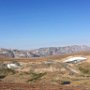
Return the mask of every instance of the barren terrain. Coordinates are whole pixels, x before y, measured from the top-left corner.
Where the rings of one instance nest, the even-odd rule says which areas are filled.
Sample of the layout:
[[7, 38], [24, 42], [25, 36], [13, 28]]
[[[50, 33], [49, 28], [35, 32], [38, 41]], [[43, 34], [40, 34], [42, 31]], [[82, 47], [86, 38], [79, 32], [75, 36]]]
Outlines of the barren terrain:
[[[15, 61], [21, 64], [20, 68], [16, 69], [12, 69], [10, 70], [2, 68], [0, 70], [0, 90], [90, 90], [90, 54], [88, 53], [76, 53], [78, 54], [73, 54], [58, 56], [52, 56], [40, 58], [30, 59], [22, 59], [4, 58], [0, 58], [0, 62], [1, 64], [12, 63], [10, 62]], [[71, 57], [75, 57], [73, 56], [82, 56], [87, 58], [87, 60], [83, 62], [75, 64], [69, 64], [63, 63], [63, 60], [65, 60]], [[69, 82], [68, 84], [64, 84], [65, 82]], [[79, 73], [76, 73], [77, 72]]]

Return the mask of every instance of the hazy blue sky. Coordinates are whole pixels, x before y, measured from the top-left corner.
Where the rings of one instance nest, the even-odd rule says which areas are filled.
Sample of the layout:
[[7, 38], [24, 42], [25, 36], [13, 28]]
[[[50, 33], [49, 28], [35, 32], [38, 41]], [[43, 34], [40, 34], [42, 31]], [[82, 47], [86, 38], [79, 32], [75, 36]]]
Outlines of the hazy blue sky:
[[38, 48], [42, 47], [59, 46], [77, 44], [90, 44], [90, 0], [0, 0], [0, 47], [9, 48], [28, 49]]

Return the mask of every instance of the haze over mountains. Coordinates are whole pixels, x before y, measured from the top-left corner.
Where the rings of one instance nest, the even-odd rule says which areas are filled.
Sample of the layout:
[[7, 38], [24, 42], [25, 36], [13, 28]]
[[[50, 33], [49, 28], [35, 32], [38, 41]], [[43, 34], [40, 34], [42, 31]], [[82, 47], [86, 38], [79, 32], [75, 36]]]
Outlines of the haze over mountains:
[[24, 50], [12, 49], [8, 49], [0, 48], [0, 58], [4, 58], [4, 57], [8, 58], [6, 57], [11, 58], [26, 58], [39, 57], [43, 57], [53, 55], [59, 55], [72, 54], [80, 52], [85, 52], [83, 51], [87, 52], [90, 51], [90, 46], [84, 45], [80, 46], [78, 45], [74, 45], [72, 46], [58, 47], [53, 47], [43, 48], [32, 50]]

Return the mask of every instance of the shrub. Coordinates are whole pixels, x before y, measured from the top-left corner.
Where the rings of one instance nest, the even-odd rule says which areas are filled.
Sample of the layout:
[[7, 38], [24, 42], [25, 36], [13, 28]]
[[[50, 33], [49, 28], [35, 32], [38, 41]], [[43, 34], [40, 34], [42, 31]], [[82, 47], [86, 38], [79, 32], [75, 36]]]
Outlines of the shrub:
[[90, 74], [90, 70], [87, 68], [79, 67], [79, 70], [84, 74]]
[[31, 79], [28, 80], [28, 82], [35, 81], [41, 79], [44, 75], [48, 74], [46, 72], [44, 73], [37, 73], [33, 72], [32, 74], [31, 72]]
[[15, 70], [9, 69], [0, 69], [0, 76], [4, 75], [15, 74], [17, 72]]

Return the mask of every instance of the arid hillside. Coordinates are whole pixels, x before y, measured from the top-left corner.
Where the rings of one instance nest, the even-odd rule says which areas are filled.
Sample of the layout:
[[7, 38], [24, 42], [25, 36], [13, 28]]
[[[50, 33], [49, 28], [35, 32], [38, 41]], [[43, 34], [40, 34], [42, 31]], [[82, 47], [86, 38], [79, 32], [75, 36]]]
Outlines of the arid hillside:
[[[19, 59], [11, 58], [0, 58], [0, 89], [3, 90], [90, 90], [90, 53], [88, 52], [82, 52], [78, 53], [62, 55], [57, 55], [45, 57], [31, 58], [32, 59], [23, 58]], [[85, 61], [76, 63], [64, 63], [63, 61], [73, 57], [81, 57], [79, 56], [87, 58]], [[9, 68], [8, 66], [9, 64]], [[10, 66], [11, 64], [11, 68]]]
[[90, 52], [90, 47], [89, 46], [81, 45], [83, 46], [76, 45], [72, 45], [74, 46], [59, 47], [53, 47], [43, 48], [32, 50], [25, 50], [11, 49], [7, 49], [1, 48], [0, 51], [0, 57], [2, 58], [6, 58], [4, 57], [9, 58], [30, 58], [45, 57], [51, 56], [55, 55], [53, 56], [58, 55], [62, 55], [73, 54], [81, 52]]

